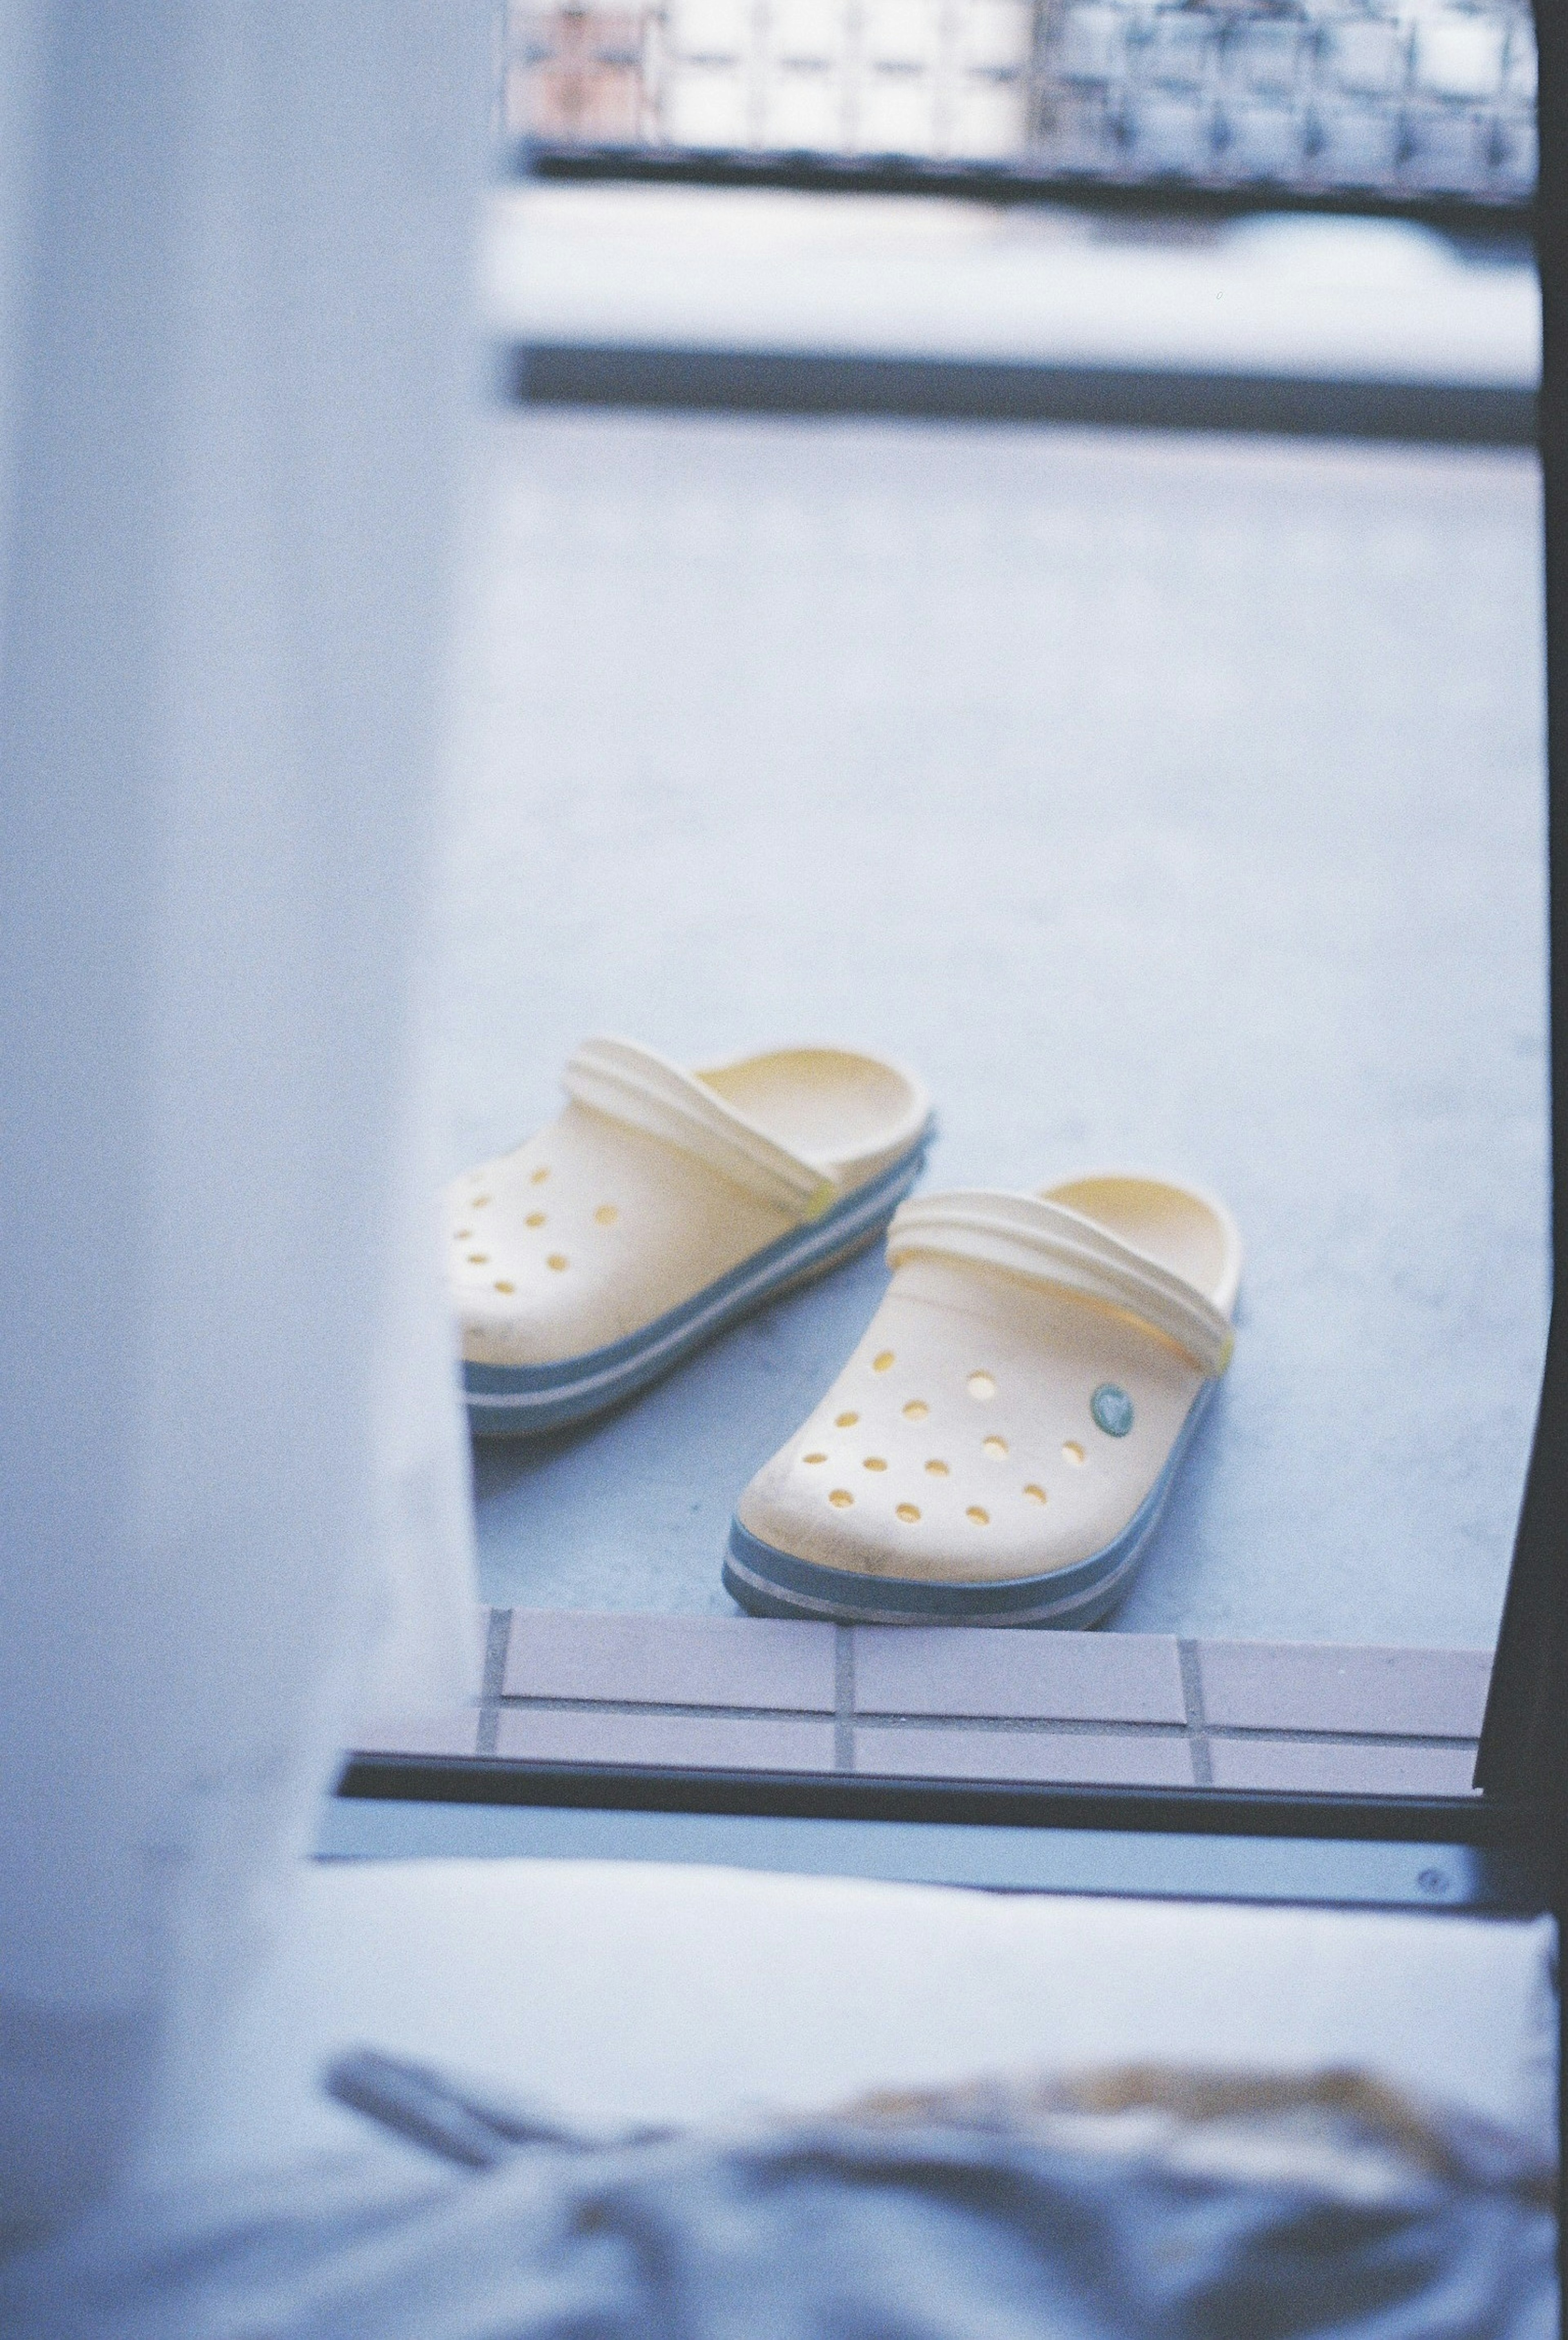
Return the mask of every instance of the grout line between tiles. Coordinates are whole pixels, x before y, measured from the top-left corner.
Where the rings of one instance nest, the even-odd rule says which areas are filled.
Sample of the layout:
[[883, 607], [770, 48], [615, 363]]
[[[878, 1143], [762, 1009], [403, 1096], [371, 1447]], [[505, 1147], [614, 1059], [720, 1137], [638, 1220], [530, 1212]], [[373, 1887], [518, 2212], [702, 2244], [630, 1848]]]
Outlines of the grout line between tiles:
[[692, 1718], [753, 1720], [784, 1720], [824, 1721], [832, 1719], [836, 1710], [822, 1706], [805, 1707], [752, 1706], [670, 1700], [644, 1700], [607, 1698], [569, 1698], [530, 1693], [507, 1695], [499, 1702], [502, 1712], [549, 1711], [649, 1715], [669, 1714]]
[[1178, 1639], [1177, 1651], [1195, 1784], [1202, 1788], [1214, 1785], [1212, 1757], [1206, 1730], [1199, 1654], [1196, 1641]]
[[513, 1613], [511, 1609], [491, 1609], [486, 1633], [486, 1643], [475, 1753], [481, 1756], [493, 1756], [497, 1750], [499, 1721]]
[[[837, 1702], [832, 1715], [836, 1727], [1038, 1737], [1111, 1737], [1166, 1740], [1190, 1738], [1190, 1725], [1109, 1717], [1076, 1719], [853, 1710], [851, 1699]], [[677, 1717], [766, 1722], [782, 1720], [820, 1721], [828, 1719], [828, 1709], [704, 1704], [693, 1701], [616, 1700], [511, 1694], [493, 1702], [495, 1712], [555, 1712]], [[1382, 1732], [1367, 1730], [1317, 1730], [1266, 1726], [1203, 1725], [1206, 1741], [1344, 1747], [1386, 1747], [1438, 1751], [1469, 1751], [1478, 1743], [1474, 1736]]]
[[971, 1714], [954, 1715], [858, 1710], [853, 1718], [856, 1730], [929, 1730], [940, 1733], [1059, 1738], [1110, 1736], [1133, 1740], [1180, 1740], [1186, 1736], [1184, 1725], [1099, 1719], [1017, 1718]]
[[1205, 1722], [1206, 1740], [1245, 1743], [1253, 1740], [1315, 1745], [1372, 1745], [1438, 1750], [1472, 1750], [1479, 1743], [1476, 1734], [1444, 1734], [1358, 1729], [1313, 1728], [1274, 1724], [1226, 1725]]
[[848, 1773], [854, 1770], [855, 1676], [854, 1628], [839, 1624], [835, 1629], [835, 1770]]

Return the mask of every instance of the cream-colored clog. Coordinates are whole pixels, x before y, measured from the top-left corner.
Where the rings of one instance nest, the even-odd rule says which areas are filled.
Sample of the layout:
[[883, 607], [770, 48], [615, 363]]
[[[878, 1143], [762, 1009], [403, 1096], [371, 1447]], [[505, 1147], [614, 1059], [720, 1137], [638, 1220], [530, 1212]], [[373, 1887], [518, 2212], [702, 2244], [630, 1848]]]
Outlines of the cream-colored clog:
[[624, 1039], [588, 1040], [565, 1068], [568, 1105], [558, 1120], [514, 1151], [465, 1174], [448, 1190], [450, 1287], [459, 1322], [471, 1424], [480, 1434], [530, 1434], [584, 1420], [642, 1386], [719, 1330], [788, 1285], [821, 1271], [878, 1237], [918, 1176], [933, 1126], [928, 1096], [913, 1075], [872, 1056], [825, 1046], [785, 1048], [692, 1074]]
[[1078, 1178], [1035, 1195], [978, 1192], [920, 1198], [899, 1208], [889, 1229], [890, 1290], [844, 1372], [794, 1438], [754, 1478], [739, 1502], [723, 1576], [732, 1596], [752, 1611], [858, 1621], [1081, 1626], [1096, 1623], [1121, 1596], [1151, 1536], [1197, 1419], [1230, 1358], [1242, 1246], [1228, 1212], [1206, 1195], [1148, 1177], [1112, 1174]]

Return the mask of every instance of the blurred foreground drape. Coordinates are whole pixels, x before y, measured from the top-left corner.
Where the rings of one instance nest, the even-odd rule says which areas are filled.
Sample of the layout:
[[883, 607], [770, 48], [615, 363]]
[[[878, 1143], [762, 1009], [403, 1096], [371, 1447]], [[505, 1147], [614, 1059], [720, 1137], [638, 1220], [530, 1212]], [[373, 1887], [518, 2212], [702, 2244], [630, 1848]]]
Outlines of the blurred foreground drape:
[[429, 965], [452, 562], [472, 353], [467, 268], [483, 113], [483, 0], [0, 0], [0, 2236], [51, 2220], [112, 2179], [184, 2087], [228, 1994], [259, 1946], [357, 1702], [445, 1704], [472, 1689], [474, 1598], [466, 1454], [438, 1275]]

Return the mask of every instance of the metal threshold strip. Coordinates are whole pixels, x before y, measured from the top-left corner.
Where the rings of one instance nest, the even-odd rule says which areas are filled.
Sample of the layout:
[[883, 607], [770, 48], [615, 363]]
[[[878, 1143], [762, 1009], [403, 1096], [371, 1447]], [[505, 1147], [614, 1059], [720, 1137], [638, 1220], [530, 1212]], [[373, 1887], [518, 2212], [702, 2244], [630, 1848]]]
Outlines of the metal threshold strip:
[[323, 1823], [318, 1851], [334, 1858], [514, 1857], [694, 1863], [1018, 1890], [1517, 1914], [1549, 1906], [1550, 1882], [1543, 1861], [1528, 1849], [1520, 1815], [1480, 1799], [1315, 1798], [952, 1783], [506, 1762], [471, 1758], [355, 1760], [347, 1766]]

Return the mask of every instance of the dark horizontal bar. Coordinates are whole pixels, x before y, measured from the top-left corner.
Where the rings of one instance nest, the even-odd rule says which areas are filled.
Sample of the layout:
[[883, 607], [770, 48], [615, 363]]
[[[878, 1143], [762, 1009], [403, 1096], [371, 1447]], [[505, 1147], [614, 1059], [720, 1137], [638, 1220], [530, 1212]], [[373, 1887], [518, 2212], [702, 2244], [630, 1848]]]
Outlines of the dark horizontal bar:
[[1222, 219], [1252, 213], [1285, 211], [1400, 218], [1465, 233], [1527, 239], [1533, 231], [1534, 203], [1513, 197], [1368, 187], [1319, 187], [1293, 183], [1195, 179], [1176, 174], [1143, 176], [1054, 171], [1021, 161], [1012, 164], [926, 158], [591, 145], [540, 140], [517, 142], [508, 158], [513, 175], [559, 180], [769, 187], [819, 192], [949, 195], [1001, 204], [1049, 203], [1103, 212]]
[[1509, 386], [1249, 375], [1228, 372], [652, 346], [550, 343], [513, 349], [505, 357], [504, 392], [530, 404], [805, 414], [1013, 421], [1490, 446], [1531, 446], [1536, 442], [1536, 399], [1530, 390]]
[[1531, 1848], [1535, 1826], [1527, 1810], [1478, 1797], [1287, 1796], [1213, 1790], [1189, 1790], [965, 1781], [631, 1766], [543, 1764], [492, 1758], [353, 1756], [346, 1763], [335, 1791], [342, 1798], [627, 1810], [893, 1820], [991, 1827], [1124, 1829]]

